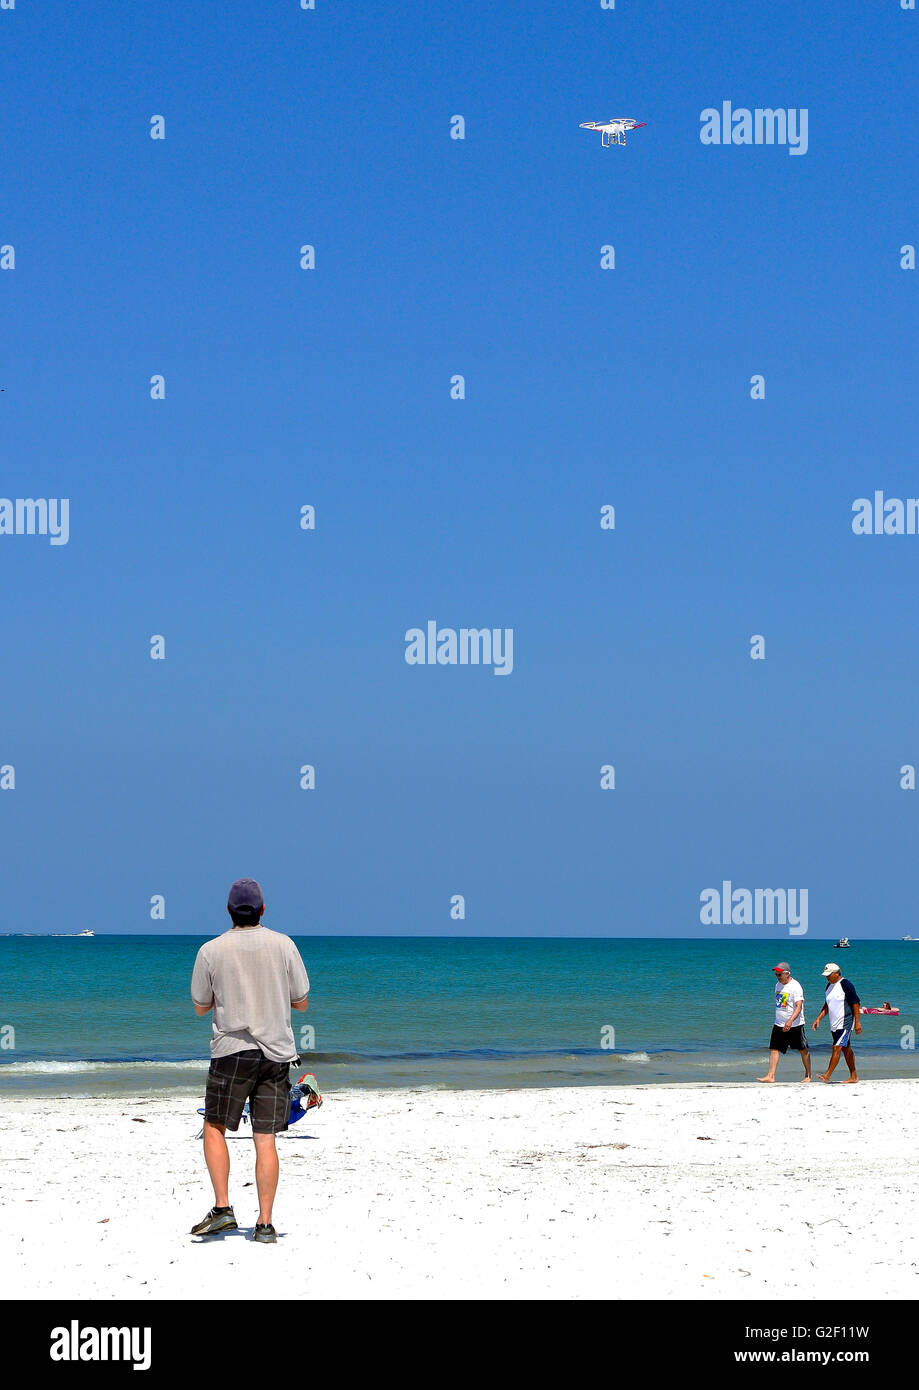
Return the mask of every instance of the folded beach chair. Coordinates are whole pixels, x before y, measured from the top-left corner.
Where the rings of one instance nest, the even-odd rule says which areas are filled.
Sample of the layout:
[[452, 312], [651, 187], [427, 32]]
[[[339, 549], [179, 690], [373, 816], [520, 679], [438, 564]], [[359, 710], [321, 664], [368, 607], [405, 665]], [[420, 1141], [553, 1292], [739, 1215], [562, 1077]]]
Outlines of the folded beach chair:
[[322, 1097], [318, 1087], [318, 1082], [314, 1074], [308, 1073], [302, 1075], [291, 1090], [291, 1109], [289, 1123], [292, 1124], [313, 1108], [319, 1108], [322, 1104]]

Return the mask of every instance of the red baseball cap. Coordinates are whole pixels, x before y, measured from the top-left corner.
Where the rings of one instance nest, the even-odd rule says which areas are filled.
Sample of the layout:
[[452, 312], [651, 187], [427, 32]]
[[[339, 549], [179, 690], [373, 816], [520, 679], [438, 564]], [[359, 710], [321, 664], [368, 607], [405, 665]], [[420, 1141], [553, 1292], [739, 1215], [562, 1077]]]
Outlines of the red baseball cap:
[[788, 971], [790, 974], [790, 967], [787, 962], [781, 962], [772, 968], [775, 974], [780, 974]]

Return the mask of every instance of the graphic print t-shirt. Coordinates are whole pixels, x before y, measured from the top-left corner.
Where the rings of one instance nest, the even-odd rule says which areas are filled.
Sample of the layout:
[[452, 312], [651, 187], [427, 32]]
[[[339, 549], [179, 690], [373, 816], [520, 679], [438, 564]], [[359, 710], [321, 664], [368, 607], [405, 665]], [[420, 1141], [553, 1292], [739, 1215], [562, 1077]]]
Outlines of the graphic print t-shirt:
[[[781, 1028], [790, 1019], [799, 1000], [803, 1001], [804, 996], [802, 987], [795, 979], [791, 978], [783, 985], [777, 983], [775, 997], [775, 1024]], [[805, 1025], [803, 1005], [793, 1026], [795, 1027]]]

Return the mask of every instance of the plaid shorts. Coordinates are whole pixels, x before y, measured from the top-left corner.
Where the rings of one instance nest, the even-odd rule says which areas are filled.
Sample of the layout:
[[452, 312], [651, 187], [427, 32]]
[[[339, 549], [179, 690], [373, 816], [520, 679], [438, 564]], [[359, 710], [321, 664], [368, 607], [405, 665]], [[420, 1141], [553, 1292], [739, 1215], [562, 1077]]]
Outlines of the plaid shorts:
[[205, 1101], [205, 1120], [213, 1124], [225, 1126], [233, 1132], [238, 1129], [246, 1101], [249, 1100], [249, 1117], [253, 1133], [281, 1133], [289, 1128], [290, 1098], [289, 1062], [271, 1061], [258, 1048], [244, 1050], [211, 1060], [207, 1081]]

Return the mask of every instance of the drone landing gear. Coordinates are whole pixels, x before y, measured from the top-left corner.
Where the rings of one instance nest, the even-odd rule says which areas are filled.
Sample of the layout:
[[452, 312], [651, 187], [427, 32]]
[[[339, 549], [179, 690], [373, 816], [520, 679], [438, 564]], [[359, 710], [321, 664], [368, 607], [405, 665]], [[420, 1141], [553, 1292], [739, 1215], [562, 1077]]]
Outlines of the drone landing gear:
[[625, 145], [625, 137], [623, 133], [615, 133], [602, 131], [601, 134], [601, 146], [609, 147], [613, 144]]

